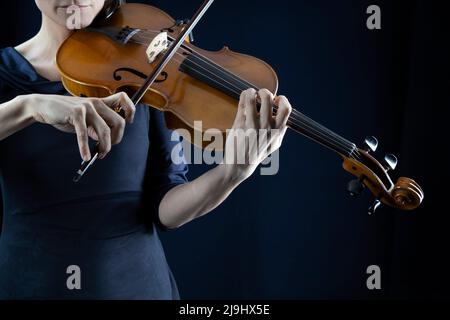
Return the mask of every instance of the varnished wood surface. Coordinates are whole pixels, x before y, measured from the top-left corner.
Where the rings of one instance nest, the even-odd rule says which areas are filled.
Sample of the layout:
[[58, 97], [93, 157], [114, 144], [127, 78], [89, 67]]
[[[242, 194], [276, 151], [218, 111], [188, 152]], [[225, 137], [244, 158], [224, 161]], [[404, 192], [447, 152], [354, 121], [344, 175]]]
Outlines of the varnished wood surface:
[[[121, 72], [121, 81], [116, 81], [113, 76], [114, 70], [125, 67], [134, 69], [146, 74], [150, 74], [153, 67], [158, 60], [152, 64], [148, 64], [145, 52], [148, 46], [132, 43], [125, 45], [118, 44], [104, 35], [81, 30], [74, 33], [61, 47], [57, 55], [57, 65], [63, 77], [63, 82], [68, 91], [77, 96], [106, 96], [119, 91], [125, 91], [131, 94], [141, 86], [145, 80], [131, 73]], [[183, 73], [178, 70], [183, 58], [177, 54], [164, 70], [168, 75], [167, 80], [161, 83], [155, 83], [142, 102], [166, 112], [170, 112], [182, 121], [170, 121], [180, 127], [194, 129], [194, 121], [203, 121], [203, 131], [215, 127], [223, 132], [232, 126], [237, 108], [237, 100]], [[193, 50], [258, 87], [266, 88], [276, 93], [278, 85], [277, 75], [267, 63], [250, 56], [234, 52], [225, 47], [219, 51], [213, 52], [197, 48], [191, 44], [185, 43]], [[175, 21], [163, 11], [151, 6], [134, 3], [130, 3], [123, 6], [113, 18], [110, 24], [117, 27], [129, 26], [135, 28], [157, 30], [173, 26]], [[178, 29], [174, 27], [174, 32], [169, 36], [176, 37]]]

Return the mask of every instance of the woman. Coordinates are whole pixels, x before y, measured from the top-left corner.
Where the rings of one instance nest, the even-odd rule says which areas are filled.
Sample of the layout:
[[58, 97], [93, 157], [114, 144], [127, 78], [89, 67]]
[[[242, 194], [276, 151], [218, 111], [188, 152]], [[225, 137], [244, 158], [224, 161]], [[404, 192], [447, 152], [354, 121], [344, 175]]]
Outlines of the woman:
[[[209, 212], [225, 200], [232, 190], [253, 173], [259, 162], [269, 155], [267, 146], [257, 155], [258, 163], [240, 164], [221, 164], [191, 182], [185, 181], [186, 165], [174, 165], [170, 158], [170, 152], [175, 145], [160, 113], [145, 106], [134, 106], [127, 95], [120, 93], [103, 99], [70, 97], [62, 85], [55, 64], [56, 52], [62, 41], [72, 33], [66, 26], [69, 5], [76, 5], [81, 13], [80, 27], [87, 27], [100, 14], [104, 16], [107, 9], [121, 2], [117, 0], [35, 0], [42, 14], [42, 26], [36, 36], [14, 48], [5, 48], [0, 51], [0, 178], [3, 200], [3, 226], [0, 242], [0, 298], [61, 299], [178, 299], [179, 295], [155, 229], [155, 224], [164, 229], [174, 229]], [[279, 128], [278, 132], [271, 137], [272, 151], [279, 147], [283, 138], [291, 108], [286, 97], [274, 98], [268, 90], [248, 90], [242, 93], [233, 128], [251, 129], [260, 128]], [[70, 182], [74, 170], [79, 166], [78, 152], [83, 160], [90, 160], [89, 137], [99, 142], [101, 161], [77, 184]], [[225, 152], [242, 152], [257, 153], [256, 145], [238, 145], [227, 144]], [[125, 110], [125, 120], [111, 109], [118, 106]], [[279, 105], [277, 116], [272, 118], [272, 104]], [[261, 101], [260, 114], [256, 109], [256, 99]]]

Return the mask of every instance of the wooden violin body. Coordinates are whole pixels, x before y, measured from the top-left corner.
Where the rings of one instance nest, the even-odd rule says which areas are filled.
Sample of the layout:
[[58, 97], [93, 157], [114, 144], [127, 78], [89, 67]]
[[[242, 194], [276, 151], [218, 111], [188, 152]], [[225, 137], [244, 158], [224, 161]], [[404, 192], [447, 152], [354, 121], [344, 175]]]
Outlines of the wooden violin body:
[[[170, 128], [185, 128], [191, 131], [194, 129], [194, 121], [202, 120], [202, 131], [212, 128], [218, 129], [224, 132], [232, 126], [237, 108], [236, 99], [180, 71], [180, 65], [191, 50], [213, 61], [230, 72], [240, 75], [252, 84], [268, 89], [275, 93], [278, 86], [277, 76], [270, 66], [262, 61], [253, 57], [233, 52], [225, 47], [217, 52], [206, 51], [186, 42], [182, 54], [178, 54], [169, 62], [160, 78], [145, 95], [141, 102], [165, 112], [167, 123]], [[157, 61], [149, 64], [146, 58], [147, 45], [131, 41], [126, 44], [113, 40], [101, 33], [81, 29], [68, 38], [57, 54], [57, 65], [62, 77], [63, 84], [70, 93], [76, 96], [103, 97], [122, 91], [131, 94], [141, 86]], [[159, 9], [151, 6], [133, 3], [122, 6], [108, 22], [108, 27], [114, 27], [121, 30], [129, 26], [143, 30], [151, 30], [149, 36], [166, 29], [169, 36], [176, 37], [180, 31], [181, 26], [175, 26], [175, 20]], [[240, 88], [236, 88], [237, 95], [241, 93]], [[143, 42], [144, 37], [136, 37]]]
[[[57, 54], [57, 66], [61, 74], [63, 84], [70, 93], [76, 96], [95, 97], [105, 97], [123, 90], [131, 96], [142, 87], [147, 77], [158, 63], [158, 57], [153, 61], [148, 51], [162, 33], [167, 33], [169, 42], [181, 34], [182, 26], [160, 9], [147, 5], [130, 3], [124, 5], [107, 20], [103, 24], [74, 32], [62, 45]], [[276, 95], [278, 87], [277, 75], [269, 65], [254, 57], [234, 52], [225, 47], [217, 52], [210, 52], [194, 46], [186, 41], [160, 74], [157, 80], [145, 94], [141, 102], [165, 112], [168, 127], [174, 129], [184, 128], [192, 132], [198, 130], [218, 129], [223, 134], [232, 127], [237, 109], [237, 101], [242, 91], [251, 87], [256, 89], [266, 88]], [[370, 153], [293, 109], [287, 124], [291, 129], [332, 150], [342, 156], [344, 169], [357, 177], [356, 183], [368, 188], [377, 199], [373, 211], [381, 203], [404, 210], [411, 210], [417, 208], [423, 200], [424, 195], [419, 185], [410, 178], [400, 177], [394, 185], [389, 175], [389, 168], [377, 161]], [[195, 127], [194, 121], [202, 121], [202, 129]]]

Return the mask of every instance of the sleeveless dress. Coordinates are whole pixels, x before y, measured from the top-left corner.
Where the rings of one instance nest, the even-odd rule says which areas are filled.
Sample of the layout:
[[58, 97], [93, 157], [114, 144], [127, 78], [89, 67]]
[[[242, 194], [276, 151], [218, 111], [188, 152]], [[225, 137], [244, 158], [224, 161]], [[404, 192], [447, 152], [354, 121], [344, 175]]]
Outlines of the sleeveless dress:
[[[49, 125], [34, 124], [14, 134], [0, 142], [0, 186], [3, 205], [3, 220], [0, 241], [0, 299], [179, 299], [178, 290], [159, 239], [156, 226], [164, 228], [158, 219], [157, 209], [161, 200], [170, 189], [186, 182], [187, 165], [172, 163], [170, 155], [173, 147], [180, 142], [171, 136], [172, 132], [166, 128], [162, 113], [143, 105], [137, 105], [134, 124], [127, 124], [122, 142], [114, 146], [106, 158], [97, 162], [78, 183], [73, 183], [72, 179], [81, 162], [75, 135], [62, 132]], [[0, 103], [8, 101], [19, 95], [34, 93], [68, 95], [61, 82], [52, 82], [40, 76], [29, 62], [13, 48], [0, 49]], [[79, 287], [74, 288], [71, 284], [78, 283]]]

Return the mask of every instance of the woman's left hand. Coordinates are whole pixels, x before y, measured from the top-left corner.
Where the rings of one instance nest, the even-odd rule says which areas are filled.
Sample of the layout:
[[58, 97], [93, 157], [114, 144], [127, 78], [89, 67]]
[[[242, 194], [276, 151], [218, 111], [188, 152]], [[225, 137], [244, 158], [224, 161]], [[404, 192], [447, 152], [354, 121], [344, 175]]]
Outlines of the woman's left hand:
[[[162, 200], [159, 207], [159, 217], [162, 224], [169, 228], [176, 228], [211, 211], [226, 199], [231, 192], [244, 180], [251, 175], [262, 161], [280, 147], [287, 128], [287, 122], [292, 109], [290, 104], [286, 97], [282, 96], [275, 97], [268, 90], [262, 89], [257, 92], [253, 89], [249, 89], [241, 93], [238, 109], [232, 129], [228, 131], [223, 163], [190, 182], [171, 189]], [[258, 113], [257, 106], [259, 102], [261, 107]], [[276, 116], [272, 113], [277, 109]]]
[[[268, 89], [262, 89], [258, 91], [249, 88], [241, 93], [237, 114], [232, 128], [228, 133], [225, 148], [225, 153], [224, 162], [227, 168], [227, 172], [234, 180], [243, 181], [255, 171], [259, 164], [271, 154], [280, 148], [287, 128], [287, 122], [292, 110], [292, 108], [288, 100], [285, 96], [279, 96], [275, 97]], [[257, 107], [258, 103], [261, 107], [258, 113]]]

